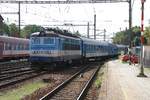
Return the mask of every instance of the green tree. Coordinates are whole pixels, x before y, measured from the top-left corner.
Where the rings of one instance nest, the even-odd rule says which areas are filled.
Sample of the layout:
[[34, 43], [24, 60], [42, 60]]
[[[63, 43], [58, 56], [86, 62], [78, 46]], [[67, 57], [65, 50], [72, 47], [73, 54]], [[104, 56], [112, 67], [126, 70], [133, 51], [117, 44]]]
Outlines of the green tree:
[[113, 36], [113, 43], [117, 44], [121, 44], [128, 45], [129, 43], [129, 34], [128, 36], [129, 32], [127, 31], [120, 31], [122, 32], [117, 32], [115, 36], [114, 38]]
[[[135, 45], [140, 45], [140, 35], [141, 37], [140, 27], [136, 26], [131, 29], [131, 34], [129, 30], [126, 30], [119, 32], [116, 33], [115, 37], [113, 37], [113, 43], [120, 44], [129, 45], [130, 43], [131, 42], [132, 45], [132, 46]], [[130, 42], [130, 37], [131, 35], [131, 41]]]
[[150, 26], [148, 27], [146, 27], [144, 33], [144, 37], [146, 38], [147, 42], [147, 44], [150, 44]]
[[9, 28], [10, 36], [17, 37], [19, 37], [19, 30], [17, 26], [15, 26], [17, 25], [13, 23], [9, 25]]
[[30, 35], [32, 33], [40, 31], [43, 29], [41, 26], [35, 25], [28, 25], [24, 27], [21, 32], [21, 37], [26, 37], [27, 39]]
[[81, 35], [79, 32], [80, 31], [76, 31], [74, 34], [78, 36], [82, 36]]
[[1, 35], [5, 34], [6, 35], [10, 35], [9, 28], [9, 26], [5, 23], [3, 23], [1, 29], [0, 27], [0, 31]]
[[136, 46], [140, 46], [140, 37], [136, 36], [133, 41], [135, 47]]
[[141, 36], [140, 27], [136, 26], [132, 28], [132, 42], [134, 46], [140, 46], [141, 44], [140, 38]]

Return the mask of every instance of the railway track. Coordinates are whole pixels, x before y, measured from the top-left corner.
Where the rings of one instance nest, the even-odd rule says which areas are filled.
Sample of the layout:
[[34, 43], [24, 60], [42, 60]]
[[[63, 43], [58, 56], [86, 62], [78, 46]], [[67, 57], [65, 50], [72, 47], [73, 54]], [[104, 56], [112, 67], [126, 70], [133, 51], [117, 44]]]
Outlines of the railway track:
[[24, 67], [21, 68], [13, 69], [5, 71], [3, 71], [0, 73], [0, 77], [2, 75], [6, 75], [15, 73], [27, 71], [31, 70], [31, 68], [29, 67], [26, 68]]
[[93, 67], [89, 67], [89, 65], [87, 67], [85, 67], [75, 74], [58, 86], [53, 90], [48, 93], [41, 98], [39, 99], [42, 100], [76, 100], [74, 99], [79, 100], [83, 100], [84, 97], [86, 93], [87, 89], [90, 85], [90, 84], [92, 81], [94, 77], [98, 71], [100, 67], [96, 65], [90, 65], [91, 66]]
[[26, 61], [19, 61], [15, 62], [6, 62], [0, 63], [0, 89], [10, 86], [23, 81], [26, 80], [42, 75], [46, 73], [47, 72], [38, 72], [36, 71], [31, 69], [30, 67], [30, 63]]
[[26, 67], [26, 68], [29, 67], [30, 67], [30, 66], [29, 62], [25, 61], [19, 61], [21, 62], [17, 61], [19, 62], [10, 62], [0, 63], [0, 73], [4, 71], [10, 71], [8, 70], [18, 69]]
[[17, 75], [6, 77], [1, 78], [0, 87], [0, 89], [5, 88], [11, 85], [13, 85], [17, 83], [22, 82], [29, 79], [42, 75], [48, 73], [46, 72], [42, 72], [38, 73], [31, 71], [32, 72], [20, 73], [20, 76], [19, 74]]
[[1, 81], [15, 77], [23, 75], [28, 74], [35, 72], [34, 70], [26, 70], [18, 73], [14, 73], [10, 75], [11, 74], [8, 74], [0, 75], [0, 81]]
[[[21, 64], [18, 64], [23, 66], [18, 66], [16, 68], [15, 64], [13, 67], [11, 64], [12, 67], [8, 69], [6, 67], [5, 70], [1, 69], [0, 76], [0, 81], [3, 81], [7, 79], [19, 76], [32, 73], [35, 71], [33, 70], [29, 67], [30, 66], [24, 65], [24, 66]], [[12, 64], [13, 64], [13, 63], [12, 62]]]

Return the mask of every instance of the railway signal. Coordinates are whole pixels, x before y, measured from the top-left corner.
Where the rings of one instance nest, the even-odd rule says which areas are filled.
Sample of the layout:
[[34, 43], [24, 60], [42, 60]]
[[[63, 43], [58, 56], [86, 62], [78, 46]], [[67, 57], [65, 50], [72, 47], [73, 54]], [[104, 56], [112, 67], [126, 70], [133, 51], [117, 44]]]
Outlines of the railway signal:
[[144, 65], [143, 67], [144, 56], [143, 51], [144, 53], [143, 48], [144, 42], [144, 38], [143, 33], [144, 35], [144, 6], [145, 0], [141, 0], [141, 6], [142, 4], [141, 11], [141, 39], [140, 37], [141, 41], [141, 58], [140, 56], [141, 60], [141, 66], [139, 75], [136, 76], [141, 77], [147, 77], [144, 73]]

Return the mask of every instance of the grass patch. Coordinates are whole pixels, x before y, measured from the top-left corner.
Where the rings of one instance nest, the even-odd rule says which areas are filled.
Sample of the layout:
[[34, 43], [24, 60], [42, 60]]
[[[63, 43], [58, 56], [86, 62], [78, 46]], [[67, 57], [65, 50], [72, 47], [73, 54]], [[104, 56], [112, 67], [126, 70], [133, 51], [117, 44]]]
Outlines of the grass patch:
[[4, 93], [5, 92], [0, 92], [0, 100], [19, 100], [26, 95], [28, 95], [32, 93], [36, 90], [47, 85], [47, 83], [43, 83], [42, 81], [37, 81], [39, 82], [28, 83], [30, 84], [25, 84], [19, 88], [8, 91]]
[[107, 67], [106, 69], [107, 64], [107, 63], [103, 65], [99, 71], [95, 81], [94, 80], [94, 85], [96, 88], [100, 88], [104, 80], [106, 75], [105, 75], [107, 72]]
[[103, 70], [101, 73], [101, 70], [98, 74], [97, 78], [94, 83], [96, 88], [100, 88], [101, 86], [104, 73]]
[[150, 73], [150, 67], [145, 67], [144, 70], [146, 73]]
[[95, 84], [96, 88], [100, 88], [102, 83], [103, 82], [99, 79], [98, 78], [95, 82]]

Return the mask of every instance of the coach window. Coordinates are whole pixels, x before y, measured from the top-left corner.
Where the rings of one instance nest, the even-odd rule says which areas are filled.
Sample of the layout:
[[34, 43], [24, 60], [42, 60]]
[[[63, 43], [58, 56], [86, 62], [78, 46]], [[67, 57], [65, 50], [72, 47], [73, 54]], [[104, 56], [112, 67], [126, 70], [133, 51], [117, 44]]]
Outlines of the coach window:
[[20, 50], [20, 45], [18, 43], [17, 50]]
[[96, 46], [92, 45], [92, 53], [94, 51], [94, 47]]
[[18, 44], [16, 44], [16, 50], [18, 50]]
[[26, 44], [26, 50], [29, 50], [29, 44]]
[[5, 50], [7, 50], [7, 43], [5, 43]]
[[80, 45], [76, 44], [75, 46], [76, 46], [75, 50], [79, 50], [78, 46]]
[[24, 43], [23, 48], [24, 51], [26, 49], [26, 45]]
[[20, 44], [18, 44], [18, 50], [20, 50]]
[[89, 51], [89, 45], [87, 44], [85, 48], [86, 48], [87, 51]]
[[77, 46], [77, 50], [80, 50], [80, 45], [78, 44]]
[[101, 52], [103, 52], [103, 46], [101, 46]]
[[106, 49], [105, 50], [106, 46], [104, 46], [104, 53]]
[[105, 53], [105, 45], [103, 48], [103, 52]]
[[26, 49], [25, 48], [24, 43], [22, 46], [22, 50]]
[[23, 50], [23, 43], [21, 46], [21, 50]]
[[96, 51], [96, 45], [94, 45], [94, 51]]
[[28, 45], [27, 43], [26, 48], [25, 50], [29, 50], [29, 43]]
[[76, 44], [74, 44], [74, 50], [78, 50], [78, 45]]
[[92, 53], [95, 49], [94, 50], [95, 46], [96, 45], [92, 45]]
[[79, 45], [75, 44], [74, 45], [74, 50], [78, 50], [78, 47], [77, 46]]
[[14, 50], [16, 50], [16, 44], [14, 44]]
[[25, 44], [24, 47], [25, 47], [24, 50], [27, 50], [27, 44]]
[[15, 50], [17, 50], [17, 43], [15, 46]]
[[8, 51], [9, 49], [9, 43], [7, 43], [6, 48]]
[[12, 50], [15, 50], [15, 46], [16, 45], [12, 44]]
[[11, 44], [8, 43], [8, 50], [11, 50]]
[[17, 50], [16, 49], [15, 47], [16, 47], [14, 43], [13, 48], [13, 50]]
[[93, 45], [90, 45], [90, 52], [92, 52]]
[[19, 44], [18, 50], [21, 50], [21, 44]]
[[89, 48], [87, 43], [85, 46], [85, 47], [88, 52], [88, 48]]

